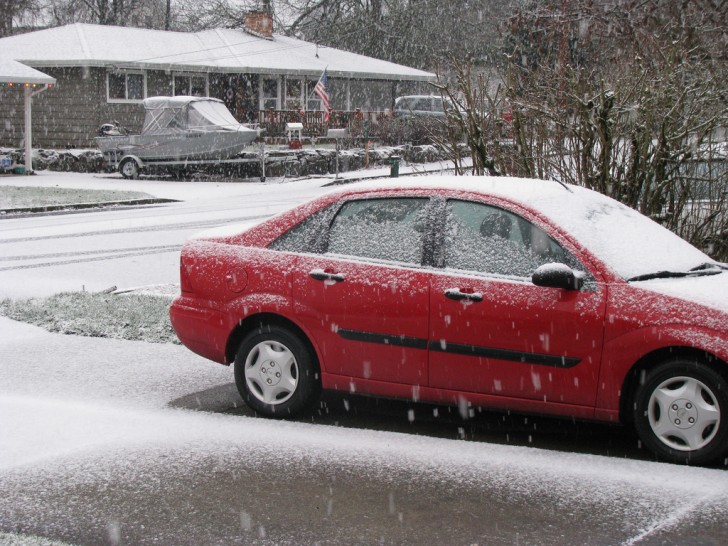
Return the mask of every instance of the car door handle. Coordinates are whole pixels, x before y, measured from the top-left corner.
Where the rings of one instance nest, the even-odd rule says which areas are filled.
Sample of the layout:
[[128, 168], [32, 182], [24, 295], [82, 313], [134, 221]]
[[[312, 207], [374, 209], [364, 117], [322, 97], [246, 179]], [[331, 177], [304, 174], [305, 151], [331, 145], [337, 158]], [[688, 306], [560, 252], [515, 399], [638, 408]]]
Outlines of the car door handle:
[[327, 281], [342, 282], [345, 280], [345, 276], [343, 274], [337, 273], [332, 272], [319, 269], [314, 269], [309, 274], [313, 279], [321, 281]]
[[447, 289], [444, 294], [447, 298], [454, 300], [459, 301], [465, 300], [475, 302], [480, 302], [484, 299], [482, 293], [478, 292], [464, 292], [456, 288]]

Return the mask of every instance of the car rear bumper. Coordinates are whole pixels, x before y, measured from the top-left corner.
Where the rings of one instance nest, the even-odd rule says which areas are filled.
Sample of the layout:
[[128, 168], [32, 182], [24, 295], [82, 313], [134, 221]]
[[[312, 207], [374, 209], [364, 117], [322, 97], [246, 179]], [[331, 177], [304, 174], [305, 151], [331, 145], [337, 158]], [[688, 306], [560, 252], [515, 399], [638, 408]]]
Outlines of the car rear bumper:
[[192, 351], [206, 358], [222, 364], [228, 364], [225, 357], [227, 340], [230, 332], [227, 323], [226, 317], [223, 313], [205, 306], [195, 299], [183, 295], [175, 299], [170, 308], [170, 318], [172, 326], [181, 342]]

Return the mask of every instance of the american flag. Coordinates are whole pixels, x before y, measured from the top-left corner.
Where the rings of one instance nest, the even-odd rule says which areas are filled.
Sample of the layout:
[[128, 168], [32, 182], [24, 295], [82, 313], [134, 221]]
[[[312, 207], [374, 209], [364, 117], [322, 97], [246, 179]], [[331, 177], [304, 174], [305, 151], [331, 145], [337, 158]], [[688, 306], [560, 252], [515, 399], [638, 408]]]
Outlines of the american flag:
[[325, 68], [314, 89], [314, 91], [322, 101], [324, 112], [324, 122], [328, 124], [330, 117], [329, 90], [327, 70]]

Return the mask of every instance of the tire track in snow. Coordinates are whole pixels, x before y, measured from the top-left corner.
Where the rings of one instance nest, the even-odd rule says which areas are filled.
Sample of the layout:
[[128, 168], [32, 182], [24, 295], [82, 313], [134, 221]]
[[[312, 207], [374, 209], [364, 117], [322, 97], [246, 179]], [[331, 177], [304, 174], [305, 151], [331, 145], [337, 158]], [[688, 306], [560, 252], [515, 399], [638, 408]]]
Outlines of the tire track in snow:
[[176, 231], [194, 228], [204, 228], [267, 218], [271, 215], [262, 215], [247, 217], [243, 217], [233, 220], [212, 220], [164, 225], [144, 226], [133, 228], [123, 228], [82, 232], [77, 233], [46, 235], [30, 237], [21, 237], [5, 239], [0, 239], [0, 244], [62, 239], [73, 238], [78, 238], [90, 236], [136, 233], [144, 233], [160, 231]]
[[95, 250], [83, 251], [75, 251], [30, 255], [6, 256], [0, 256], [0, 262], [7, 261], [24, 261], [44, 259], [69, 257], [74, 256], [95, 255], [99, 255], [123, 252], [143, 251], [157, 249], [170, 249], [174, 247], [178, 248], [182, 245], [158, 245], [160, 246], [133, 247], [114, 249]]
[[[123, 249], [116, 251], [92, 251], [77, 253], [61, 253], [61, 256], [87, 255], [95, 255], [92, 257], [64, 260], [60, 260], [12, 266], [0, 267], [0, 271], [8, 271], [15, 270], [32, 269], [57, 266], [108, 260], [137, 256], [166, 253], [171, 252], [179, 252], [183, 245], [166, 245], [157, 247], [142, 247], [138, 249]], [[38, 256], [36, 257], [25, 257], [25, 259], [32, 259], [44, 256]], [[19, 259], [22, 257], [15, 257]]]
[[622, 542], [620, 546], [633, 546], [638, 544], [644, 540], [660, 532], [668, 530], [677, 526], [692, 514], [699, 511], [700, 507], [712, 505], [717, 501], [721, 500], [721, 497], [717, 495], [707, 495], [681, 507], [659, 520], [655, 522], [640, 533]]

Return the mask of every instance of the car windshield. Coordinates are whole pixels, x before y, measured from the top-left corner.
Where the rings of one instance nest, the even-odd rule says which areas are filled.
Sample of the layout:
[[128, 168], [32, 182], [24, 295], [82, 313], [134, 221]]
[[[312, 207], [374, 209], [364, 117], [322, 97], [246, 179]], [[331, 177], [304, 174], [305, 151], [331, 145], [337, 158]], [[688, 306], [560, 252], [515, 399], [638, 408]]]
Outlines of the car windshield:
[[611, 267], [624, 279], [631, 279], [661, 272], [686, 272], [702, 264], [714, 262], [709, 257], [670, 231], [632, 209], [614, 200], [583, 188], [571, 187], [571, 195], [565, 192], [560, 196], [553, 194], [531, 203], [570, 232], [582, 245]]

